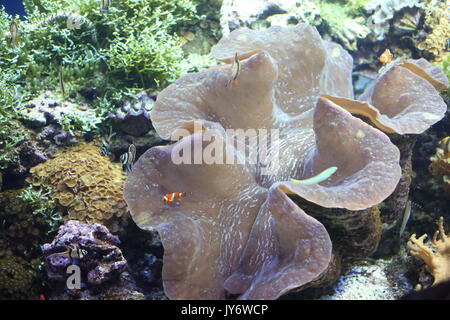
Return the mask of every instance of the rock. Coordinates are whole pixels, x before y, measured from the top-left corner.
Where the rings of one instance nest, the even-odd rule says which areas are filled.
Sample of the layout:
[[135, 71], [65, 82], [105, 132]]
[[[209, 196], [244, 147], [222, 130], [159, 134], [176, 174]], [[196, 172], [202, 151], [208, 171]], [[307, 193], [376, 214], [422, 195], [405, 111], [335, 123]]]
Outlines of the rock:
[[65, 280], [67, 277], [67, 268], [72, 265], [76, 264], [80, 269], [82, 274], [82, 287], [89, 287], [101, 284], [117, 279], [121, 273], [125, 271], [127, 266], [127, 262], [118, 246], [120, 242], [118, 237], [112, 235], [105, 226], [98, 224], [88, 225], [72, 220], [61, 226], [53, 242], [42, 246], [42, 250], [44, 255], [44, 261], [48, 276], [52, 280]]
[[248, 27], [259, 20], [264, 19], [270, 16], [277, 14], [287, 13], [290, 9], [296, 5], [296, 0], [287, 0], [283, 1], [279, 0], [224, 0], [221, 9], [221, 25], [223, 34], [226, 35], [231, 31], [242, 26]]
[[27, 103], [25, 109], [21, 111], [22, 121], [26, 126], [32, 129], [36, 129], [52, 123], [59, 123], [64, 117], [64, 115], [69, 113], [78, 115], [80, 117], [89, 120], [96, 121], [96, 115], [94, 110], [88, 108], [87, 105], [79, 105], [68, 100], [60, 99], [53, 93], [49, 91], [45, 91], [40, 95]]
[[156, 99], [156, 96], [150, 96], [145, 92], [141, 92], [133, 98], [126, 99], [121, 101], [113, 112], [108, 115], [108, 118], [112, 119], [116, 127], [121, 131], [126, 134], [138, 137], [144, 135], [153, 128], [150, 118], [150, 112]]

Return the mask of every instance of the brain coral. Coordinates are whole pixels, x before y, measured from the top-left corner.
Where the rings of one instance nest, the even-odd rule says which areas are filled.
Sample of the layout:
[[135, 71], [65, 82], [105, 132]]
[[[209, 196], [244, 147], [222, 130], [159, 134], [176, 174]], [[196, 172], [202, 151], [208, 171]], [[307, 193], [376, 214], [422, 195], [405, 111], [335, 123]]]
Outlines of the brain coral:
[[111, 232], [119, 232], [121, 223], [125, 221], [126, 204], [123, 198], [123, 185], [125, 176], [119, 164], [113, 164], [107, 157], [100, 155], [100, 148], [91, 144], [81, 144], [65, 150], [53, 158], [30, 169], [32, 176], [26, 180], [34, 185], [42, 185], [52, 190], [51, 197], [67, 210], [69, 219], [79, 220], [88, 223], [100, 223], [108, 227]]
[[[301, 24], [294, 27], [273, 27], [264, 31], [236, 30], [213, 47], [212, 55], [230, 64], [236, 55], [241, 62], [237, 81], [231, 81], [235, 73], [229, 64], [186, 75], [160, 93], [151, 114], [155, 130], [165, 139], [180, 140], [174, 145], [150, 148], [137, 162], [125, 185], [125, 198], [135, 221], [142, 229], [159, 231], [165, 251], [163, 273], [165, 292], [170, 298], [211, 299], [225, 298], [227, 293], [240, 294], [240, 299], [274, 299], [286, 292], [320, 277], [329, 265], [332, 255], [332, 243], [324, 226], [294, 203], [286, 194], [295, 194], [312, 203], [327, 208], [366, 209], [382, 201], [392, 193], [400, 179], [399, 150], [383, 132], [357, 118], [340, 106], [337, 96], [346, 101], [354, 101], [351, 81], [352, 59], [340, 46], [323, 40], [313, 27]], [[264, 154], [262, 145], [256, 145], [247, 140], [240, 146], [223, 138], [226, 129], [277, 129], [278, 139], [272, 139]], [[248, 153], [263, 156], [256, 164], [249, 161], [226, 164], [201, 162], [175, 164], [172, 155], [181, 155], [191, 161], [211, 150], [213, 145], [223, 146], [214, 152], [232, 153], [240, 160]], [[163, 195], [171, 192], [187, 192], [187, 197], [170, 204], [160, 200]], [[280, 163], [277, 171], [264, 172], [264, 165], [276, 163]], [[338, 167], [333, 175], [321, 173], [331, 167]], [[316, 181], [300, 182], [291, 179], [306, 179], [317, 176]]]

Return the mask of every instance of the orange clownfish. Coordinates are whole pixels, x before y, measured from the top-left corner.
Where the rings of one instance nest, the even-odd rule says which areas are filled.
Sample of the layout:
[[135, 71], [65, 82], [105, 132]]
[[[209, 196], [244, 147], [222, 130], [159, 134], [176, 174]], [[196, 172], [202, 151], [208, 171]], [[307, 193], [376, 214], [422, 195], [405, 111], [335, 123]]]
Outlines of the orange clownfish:
[[186, 193], [168, 193], [163, 197], [161, 199], [162, 202], [166, 202], [170, 203], [177, 199], [182, 197], [186, 197]]
[[386, 49], [381, 55], [379, 58], [379, 61], [385, 65], [391, 62], [392, 58], [393, 58], [393, 54], [391, 53], [389, 49]]

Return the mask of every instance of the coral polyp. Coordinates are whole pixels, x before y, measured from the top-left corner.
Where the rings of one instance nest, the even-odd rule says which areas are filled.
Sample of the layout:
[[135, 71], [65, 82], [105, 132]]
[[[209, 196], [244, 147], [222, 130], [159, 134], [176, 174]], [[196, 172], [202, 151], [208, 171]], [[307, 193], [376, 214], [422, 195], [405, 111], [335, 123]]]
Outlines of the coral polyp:
[[104, 223], [111, 231], [116, 233], [120, 231], [127, 219], [127, 209], [123, 197], [123, 186], [125, 175], [119, 164], [113, 164], [106, 156], [102, 156], [100, 148], [92, 144], [81, 144], [64, 150], [53, 158], [29, 170], [32, 175], [26, 180], [33, 185], [46, 187], [51, 191], [50, 197], [64, 209], [66, 219], [74, 219], [90, 223]]

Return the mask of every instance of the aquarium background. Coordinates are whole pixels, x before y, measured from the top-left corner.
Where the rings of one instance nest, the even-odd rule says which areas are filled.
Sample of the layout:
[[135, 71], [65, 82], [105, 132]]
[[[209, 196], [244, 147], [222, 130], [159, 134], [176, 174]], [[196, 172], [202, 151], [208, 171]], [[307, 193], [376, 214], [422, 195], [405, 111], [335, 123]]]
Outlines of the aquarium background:
[[[450, 19], [448, 2], [435, 0], [304, 0], [233, 0], [1, 0], [0, 5], [0, 273], [0, 299], [62, 300], [93, 299], [131, 300], [260, 298], [269, 299], [379, 300], [400, 299], [411, 293], [417, 299], [448, 297], [434, 288], [447, 285], [450, 266], [449, 247], [450, 133], [448, 116], [450, 61]], [[283, 125], [282, 143], [286, 148], [282, 174], [260, 181], [257, 175], [244, 180], [247, 173], [200, 167], [199, 171], [152, 166], [153, 161], [181, 143], [171, 139], [170, 134], [176, 128], [190, 129], [190, 120], [211, 127], [276, 126], [287, 118], [298, 116], [306, 109], [317, 115], [295, 125]], [[219, 221], [213, 207], [236, 207], [229, 215], [247, 227], [237, 230], [234, 223]], [[262, 240], [243, 253], [233, 246], [242, 234]], [[350, 192], [331, 192], [326, 186], [341, 186], [342, 181], [365, 182]], [[178, 214], [197, 222], [196, 212], [203, 212], [212, 225], [177, 223]], [[369, 164], [378, 163], [386, 169], [376, 172], [370, 165], [356, 169], [361, 150], [367, 150]], [[319, 112], [337, 114], [352, 125], [329, 128], [331, 121]], [[304, 153], [317, 147], [323, 157], [309, 168]], [[269, 106], [279, 120], [261, 124], [258, 119], [267, 119], [262, 106]], [[313, 243], [309, 260], [302, 258], [302, 242]], [[241, 205], [247, 201], [267, 213], [269, 224], [259, 212]], [[281, 217], [291, 210], [300, 219], [287, 224]], [[271, 187], [282, 182], [293, 192], [280, 192]], [[159, 224], [147, 218], [161, 212], [166, 214]], [[211, 231], [215, 235], [230, 235], [232, 241], [204, 235]], [[169, 188], [156, 172], [176, 183]], [[264, 88], [277, 92], [267, 102]], [[254, 216], [242, 223], [239, 212]], [[215, 267], [219, 258], [230, 270]], [[292, 88], [292, 97], [285, 96], [284, 87]], [[341, 162], [336, 172], [330, 159]], [[298, 226], [298, 231], [288, 232], [288, 225]], [[356, 140], [374, 138], [360, 146]], [[322, 144], [335, 136], [342, 140]], [[73, 267], [73, 278], [68, 277], [68, 267]], [[178, 279], [173, 287], [167, 279]]]
[[2, 0], [1, 2], [0, 0], [0, 5], [4, 6], [7, 13], [8, 12], [10, 14], [18, 14], [22, 16], [25, 14], [25, 13], [22, 1], [18, 0], [17, 1], [11, 0]]

